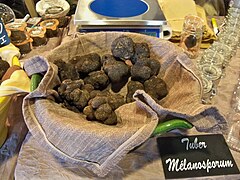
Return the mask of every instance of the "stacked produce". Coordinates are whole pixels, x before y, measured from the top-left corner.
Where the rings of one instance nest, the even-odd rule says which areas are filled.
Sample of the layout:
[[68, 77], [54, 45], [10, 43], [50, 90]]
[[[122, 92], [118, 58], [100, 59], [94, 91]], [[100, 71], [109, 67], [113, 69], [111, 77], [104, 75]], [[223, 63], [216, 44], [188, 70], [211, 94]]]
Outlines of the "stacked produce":
[[[60, 97], [57, 102], [61, 103], [65, 107], [75, 112], [81, 112], [86, 115], [87, 119], [93, 121], [98, 121], [105, 124], [112, 125], [117, 124], [117, 116], [114, 111], [123, 104], [132, 102], [134, 101], [133, 96], [134, 92], [139, 89], [145, 90], [157, 103], [168, 94], [167, 85], [162, 79], [157, 76], [161, 66], [158, 60], [156, 60], [150, 57], [150, 50], [147, 43], [134, 43], [130, 37], [125, 36], [121, 36], [112, 42], [111, 49], [112, 54], [105, 54], [102, 56], [96, 53], [92, 53], [81, 56], [77, 56], [67, 62], [60, 59], [54, 62], [58, 66], [58, 70], [59, 77], [62, 83], [56, 87]], [[123, 95], [120, 91], [125, 85], [127, 88], [127, 92]]]

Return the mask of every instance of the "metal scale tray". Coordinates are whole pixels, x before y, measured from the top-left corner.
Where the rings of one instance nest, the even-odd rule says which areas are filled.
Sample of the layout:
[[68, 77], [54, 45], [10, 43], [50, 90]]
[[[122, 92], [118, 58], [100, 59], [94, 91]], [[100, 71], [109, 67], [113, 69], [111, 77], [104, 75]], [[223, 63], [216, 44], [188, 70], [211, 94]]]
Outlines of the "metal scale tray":
[[159, 5], [157, 0], [120, 0], [79, 0], [78, 2], [76, 11], [74, 17], [74, 24], [76, 25], [79, 32], [85, 32], [108, 31], [119, 31], [136, 32], [167, 39], [171, 38], [171, 28], [167, 24], [165, 17]]

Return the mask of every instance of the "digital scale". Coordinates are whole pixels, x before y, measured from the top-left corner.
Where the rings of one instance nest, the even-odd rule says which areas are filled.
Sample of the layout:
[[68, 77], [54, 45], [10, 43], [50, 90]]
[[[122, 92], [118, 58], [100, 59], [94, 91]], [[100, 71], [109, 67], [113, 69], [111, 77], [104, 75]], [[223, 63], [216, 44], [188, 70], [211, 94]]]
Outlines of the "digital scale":
[[169, 39], [172, 34], [172, 30], [167, 24], [165, 17], [159, 5], [157, 0], [79, 0], [77, 6], [74, 18], [74, 23], [77, 27], [77, 31], [84, 33], [90, 32], [107, 31], [115, 31], [134, 32], [141, 33], [165, 39]]

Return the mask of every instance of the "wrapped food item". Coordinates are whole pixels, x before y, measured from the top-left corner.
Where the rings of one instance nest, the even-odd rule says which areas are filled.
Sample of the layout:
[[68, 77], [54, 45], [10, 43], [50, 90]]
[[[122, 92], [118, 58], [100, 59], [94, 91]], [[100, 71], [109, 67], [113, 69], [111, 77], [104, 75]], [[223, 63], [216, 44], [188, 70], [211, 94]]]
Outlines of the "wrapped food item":
[[26, 29], [27, 25], [24, 21], [23, 23], [12, 23], [6, 24], [6, 28], [11, 31], [11, 35], [10, 38], [11, 40], [14, 44], [17, 43], [25, 41], [27, 37], [26, 33]]
[[33, 39], [33, 41], [32, 45], [35, 46], [40, 46], [46, 44], [47, 40], [46, 35], [46, 27], [37, 26], [35, 27], [30, 29], [29, 33], [31, 38]]
[[42, 27], [45, 27], [46, 29], [46, 36], [49, 38], [57, 36], [58, 32], [58, 28], [59, 22], [57, 19], [48, 19], [43, 21], [40, 23], [41, 28]]
[[40, 16], [44, 19], [56, 19], [59, 21], [59, 25], [57, 26], [62, 27], [66, 25], [67, 18], [66, 17], [66, 16], [70, 9], [70, 7], [69, 3], [65, 0], [50, 0], [52, 1], [46, 0], [41, 0], [36, 3], [36, 10]]
[[32, 49], [32, 44], [33, 40], [27, 33], [27, 38], [23, 41], [18, 43], [14, 43], [16, 44], [14, 45], [20, 49], [20, 53], [22, 54], [26, 54], [30, 52]]
[[65, 16], [62, 16], [62, 12], [65, 10], [60, 6], [51, 6], [53, 7], [48, 7], [50, 8], [46, 9], [45, 14], [46, 12], [45, 17], [47, 19], [53, 19], [53, 18], [58, 20], [59, 21], [59, 25], [57, 26], [62, 27], [64, 27], [66, 23], [67, 20]]

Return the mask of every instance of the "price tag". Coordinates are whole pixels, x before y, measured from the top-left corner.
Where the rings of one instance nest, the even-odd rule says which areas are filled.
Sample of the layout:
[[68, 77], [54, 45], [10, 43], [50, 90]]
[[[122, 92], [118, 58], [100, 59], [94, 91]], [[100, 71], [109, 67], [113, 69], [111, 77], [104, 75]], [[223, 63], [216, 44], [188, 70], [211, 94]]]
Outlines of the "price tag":
[[0, 47], [6, 46], [6, 45], [10, 44], [10, 40], [7, 33], [4, 25], [1, 19], [0, 20]]
[[208, 176], [226, 175], [239, 174], [239, 178], [240, 176], [239, 171], [237, 166], [227, 145], [223, 136], [219, 134], [212, 135], [187, 136], [177, 137], [159, 137], [157, 140], [158, 147], [162, 161], [166, 180], [167, 179], [199, 177]]

